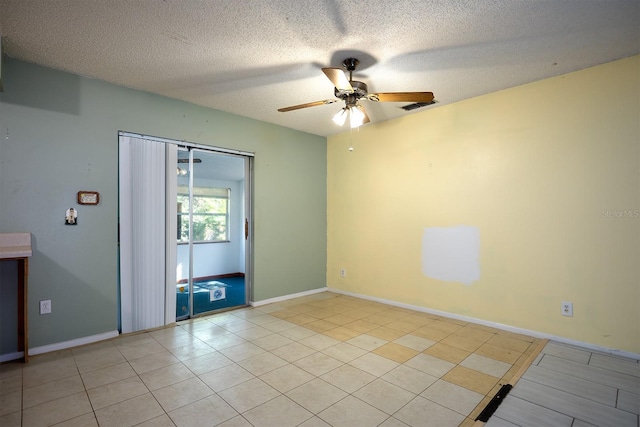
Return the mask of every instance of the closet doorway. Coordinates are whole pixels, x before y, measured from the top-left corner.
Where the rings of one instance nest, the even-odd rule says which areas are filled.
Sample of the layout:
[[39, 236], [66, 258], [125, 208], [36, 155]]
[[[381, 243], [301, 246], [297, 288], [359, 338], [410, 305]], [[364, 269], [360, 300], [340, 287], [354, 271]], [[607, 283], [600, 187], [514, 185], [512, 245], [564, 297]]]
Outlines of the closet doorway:
[[119, 132], [119, 196], [120, 330], [124, 333], [159, 327], [180, 320], [248, 304], [250, 299], [252, 242], [251, 233], [252, 194], [251, 178], [253, 154], [244, 152], [128, 133]]

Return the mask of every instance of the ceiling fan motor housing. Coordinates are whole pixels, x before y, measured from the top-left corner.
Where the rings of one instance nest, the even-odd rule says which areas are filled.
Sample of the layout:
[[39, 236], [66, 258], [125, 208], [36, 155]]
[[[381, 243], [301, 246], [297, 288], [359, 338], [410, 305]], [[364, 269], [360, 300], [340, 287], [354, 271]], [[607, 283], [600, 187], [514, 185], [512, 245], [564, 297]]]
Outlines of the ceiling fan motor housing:
[[343, 90], [336, 88], [334, 90], [334, 95], [338, 98], [346, 101], [349, 96], [354, 96], [356, 101], [361, 98], [366, 97], [368, 93], [367, 86], [365, 83], [358, 81], [350, 81], [351, 86], [353, 89], [353, 91]]

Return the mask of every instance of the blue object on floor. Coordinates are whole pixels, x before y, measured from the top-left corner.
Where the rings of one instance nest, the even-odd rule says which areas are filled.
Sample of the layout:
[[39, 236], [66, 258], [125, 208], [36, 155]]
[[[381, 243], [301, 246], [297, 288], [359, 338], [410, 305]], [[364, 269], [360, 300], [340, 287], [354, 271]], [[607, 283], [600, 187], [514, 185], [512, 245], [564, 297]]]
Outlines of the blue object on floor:
[[[194, 308], [193, 313], [198, 314], [230, 307], [241, 306], [246, 304], [244, 277], [240, 276], [235, 277], [221, 278], [214, 280], [198, 282], [194, 282], [193, 287], [194, 296], [193, 300]], [[187, 284], [178, 284], [176, 287], [177, 298], [176, 305], [176, 318], [188, 316], [189, 312], [188, 306], [189, 302], [189, 290]], [[210, 301], [211, 297], [211, 291], [223, 287], [224, 289], [224, 298], [213, 301]]]

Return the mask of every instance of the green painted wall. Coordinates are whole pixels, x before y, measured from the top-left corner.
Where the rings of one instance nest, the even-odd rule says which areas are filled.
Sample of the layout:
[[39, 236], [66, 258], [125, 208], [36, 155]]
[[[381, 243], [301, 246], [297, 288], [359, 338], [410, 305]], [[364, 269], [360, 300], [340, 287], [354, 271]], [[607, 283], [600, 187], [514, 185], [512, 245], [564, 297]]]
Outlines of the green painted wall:
[[[326, 283], [326, 139], [274, 125], [14, 60], [3, 57], [4, 93], [0, 93], [0, 232], [32, 232], [34, 251], [30, 266], [29, 299], [29, 325], [30, 347], [47, 345], [115, 330], [117, 326], [117, 296], [118, 134], [120, 130], [246, 151], [255, 153], [254, 180], [254, 300], [258, 301], [288, 294], [324, 287]], [[78, 190], [96, 190], [102, 195], [99, 206], [77, 206], [76, 195]], [[64, 226], [64, 211], [70, 207], [79, 209], [78, 226]], [[52, 314], [42, 316], [37, 313], [40, 299], [52, 299]], [[3, 275], [3, 286], [9, 281]]]

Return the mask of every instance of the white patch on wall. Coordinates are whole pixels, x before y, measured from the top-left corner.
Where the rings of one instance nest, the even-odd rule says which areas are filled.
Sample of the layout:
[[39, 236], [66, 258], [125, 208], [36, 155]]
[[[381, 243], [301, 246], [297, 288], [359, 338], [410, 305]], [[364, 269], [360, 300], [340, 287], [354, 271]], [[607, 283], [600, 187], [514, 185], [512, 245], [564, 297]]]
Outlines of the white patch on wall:
[[479, 255], [480, 243], [479, 230], [475, 227], [461, 225], [453, 227], [437, 227], [425, 228], [422, 241], [422, 270], [425, 275], [434, 279], [451, 282], [458, 282], [469, 285], [480, 278]]

